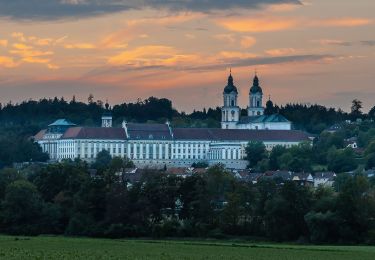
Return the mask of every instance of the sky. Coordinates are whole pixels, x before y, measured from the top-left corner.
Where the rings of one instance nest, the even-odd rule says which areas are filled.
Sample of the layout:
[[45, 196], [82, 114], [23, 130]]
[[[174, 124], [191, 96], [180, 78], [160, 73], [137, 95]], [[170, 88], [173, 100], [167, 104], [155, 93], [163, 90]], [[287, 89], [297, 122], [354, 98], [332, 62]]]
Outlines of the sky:
[[266, 99], [270, 96], [276, 104], [297, 103], [317, 104], [349, 110], [351, 101], [356, 98], [362, 100], [365, 112], [375, 105], [375, 0], [367, 0], [186, 0], [0, 0], [0, 103], [6, 103], [48, 97], [62, 96], [69, 100], [74, 96], [85, 103], [90, 93], [98, 100], [108, 100], [110, 104], [132, 102], [152, 96], [170, 98], [177, 109], [189, 112], [194, 109], [222, 106], [222, 91], [226, 84], [230, 68], [239, 92], [239, 102], [241, 107], [247, 107], [249, 89], [256, 70]]

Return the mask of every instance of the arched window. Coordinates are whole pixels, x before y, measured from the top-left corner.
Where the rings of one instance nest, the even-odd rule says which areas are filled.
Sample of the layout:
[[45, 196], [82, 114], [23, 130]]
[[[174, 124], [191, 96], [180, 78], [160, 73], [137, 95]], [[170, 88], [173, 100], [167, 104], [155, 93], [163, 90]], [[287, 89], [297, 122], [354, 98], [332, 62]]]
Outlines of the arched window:
[[234, 106], [235, 104], [233, 99], [231, 102], [231, 106]]

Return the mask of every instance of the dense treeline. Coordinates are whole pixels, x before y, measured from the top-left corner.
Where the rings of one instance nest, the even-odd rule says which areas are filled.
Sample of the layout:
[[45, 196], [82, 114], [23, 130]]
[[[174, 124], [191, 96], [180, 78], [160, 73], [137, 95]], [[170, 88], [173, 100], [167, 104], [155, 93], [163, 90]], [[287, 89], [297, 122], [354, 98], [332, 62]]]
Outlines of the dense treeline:
[[286, 170], [296, 172], [332, 171], [338, 173], [367, 170], [375, 168], [375, 123], [371, 121], [364, 121], [359, 123], [345, 123], [333, 132], [325, 131], [315, 137], [312, 143], [308, 142], [288, 148], [281, 146], [276, 146], [269, 153], [266, 149], [265, 145], [261, 142], [250, 142], [246, 148], [247, 158], [251, 167], [254, 171], [263, 172], [270, 170]]
[[[28, 129], [30, 133], [34, 134], [36, 130], [46, 126], [50, 123], [58, 118], [65, 118], [75, 123], [82, 125], [99, 125], [101, 116], [105, 109], [102, 100], [94, 101], [94, 97], [90, 95], [87, 103], [77, 101], [74, 97], [68, 102], [64, 98], [44, 99], [37, 101], [30, 100], [17, 104], [11, 103], [0, 105], [0, 127], [10, 126], [17, 127], [24, 127]], [[122, 120], [137, 122], [145, 122], [149, 121], [160, 122], [170, 121], [176, 126], [214, 127], [218, 127], [221, 119], [221, 112], [219, 107], [206, 109], [205, 108], [201, 111], [194, 111], [189, 114], [177, 111], [173, 106], [169, 99], [151, 97], [144, 100], [139, 100], [134, 103], [126, 103], [115, 105], [111, 108], [114, 119], [115, 125], [120, 125]], [[307, 131], [313, 133], [319, 133], [324, 129], [336, 123], [342, 122], [346, 120], [367, 119], [374, 119], [375, 113], [375, 107], [367, 114], [362, 113], [362, 103], [357, 100], [353, 100], [351, 113], [346, 113], [339, 109], [339, 110], [318, 105], [312, 105], [290, 104], [279, 107], [277, 106], [267, 107], [266, 113], [279, 113], [285, 116], [293, 123], [295, 128]], [[246, 111], [241, 111], [244, 116]]]
[[224, 238], [230, 236], [256, 237], [278, 241], [298, 241], [320, 243], [375, 243], [375, 188], [368, 179], [360, 175], [351, 176], [346, 175], [341, 178], [340, 191], [322, 187], [316, 190], [287, 181], [282, 186], [271, 180], [262, 180], [255, 184], [238, 181], [219, 165], [211, 167], [206, 174], [197, 174], [184, 178], [166, 175], [161, 171], [150, 171], [145, 173], [140, 181], [131, 185], [117, 174], [131, 162], [102, 155], [93, 166], [99, 170], [95, 176], [90, 173], [88, 165], [81, 161], [71, 161], [43, 166], [33, 166], [18, 172], [12, 169], [3, 169], [0, 173], [0, 232], [10, 234], [34, 235], [41, 234], [58, 234], [116, 238], [123, 237], [207, 237]]

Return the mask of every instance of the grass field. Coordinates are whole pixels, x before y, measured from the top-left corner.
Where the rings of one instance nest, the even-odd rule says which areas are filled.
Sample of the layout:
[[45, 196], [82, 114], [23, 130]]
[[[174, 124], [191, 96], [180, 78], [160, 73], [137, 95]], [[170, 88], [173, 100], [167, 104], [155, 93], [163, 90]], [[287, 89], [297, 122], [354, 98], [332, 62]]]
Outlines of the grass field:
[[228, 259], [275, 260], [273, 259], [292, 260], [344, 260], [348, 259], [363, 260], [375, 260], [375, 247], [363, 246], [309, 246], [270, 244], [256, 244], [240, 242], [239, 243], [208, 241], [169, 241], [147, 240], [116, 240], [81, 238], [51, 237], [22, 237], [0, 236], [0, 259]]

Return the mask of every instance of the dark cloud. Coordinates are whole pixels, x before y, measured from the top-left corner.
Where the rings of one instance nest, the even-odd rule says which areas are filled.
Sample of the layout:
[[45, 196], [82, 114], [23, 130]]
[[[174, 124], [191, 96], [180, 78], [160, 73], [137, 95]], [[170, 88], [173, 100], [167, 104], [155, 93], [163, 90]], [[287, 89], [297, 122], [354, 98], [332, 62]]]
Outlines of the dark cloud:
[[375, 46], [375, 40], [369, 40], [365, 41], [361, 41], [361, 44], [365, 46]]
[[329, 41], [330, 40], [322, 42], [327, 45], [331, 45], [344, 46], [346, 47], [362, 45], [363, 46], [371, 46], [369, 47], [375, 46], [375, 40], [365, 40], [352, 42], [346, 41], [337, 41], [333, 40]]
[[351, 46], [355, 43], [351, 42], [341, 41], [333, 41], [332, 42], [328, 42], [325, 44], [331, 45], [344, 46], [348, 47], [346, 46]]
[[[335, 56], [329, 55], [311, 55], [296, 55], [273, 57], [245, 58], [247, 59], [236, 58], [221, 60], [222, 61], [214, 64], [191, 66], [166, 66], [162, 65], [154, 66], [138, 66], [136, 67], [127, 65], [119, 66], [104, 67], [95, 69], [90, 71], [81, 77], [83, 78], [81, 79], [93, 77], [101, 75], [117, 74], [132, 71], [141, 71], [146, 73], [150, 73], [149, 76], [155, 76], [155, 74], [159, 74], [161, 70], [168, 71], [186, 71], [199, 72], [214, 71], [226, 69], [230, 67], [234, 68], [237, 67], [247, 67], [259, 65], [281, 64], [285, 63], [296, 62], [317, 61], [322, 60], [326, 58], [332, 58]], [[142, 77], [146, 77], [148, 75], [143, 73]]]
[[328, 55], [289, 55], [291, 56], [268, 57], [251, 58], [243, 59], [227, 59], [223, 61], [223, 63], [204, 66], [200, 66], [188, 68], [188, 70], [205, 71], [227, 68], [232, 67], [232, 68], [239, 67], [243, 67], [259, 65], [280, 64], [285, 63], [296, 62], [315, 61], [322, 60], [326, 58], [331, 58], [334, 56]]
[[12, 19], [31, 20], [49, 20], [87, 17], [118, 12], [131, 9], [141, 9], [147, 7], [159, 9], [166, 9], [174, 11], [197, 11], [208, 12], [216, 10], [223, 10], [237, 8], [258, 8], [263, 5], [283, 3], [301, 4], [300, 0], [0, 0], [0, 17], [4, 17]]

